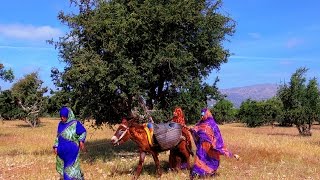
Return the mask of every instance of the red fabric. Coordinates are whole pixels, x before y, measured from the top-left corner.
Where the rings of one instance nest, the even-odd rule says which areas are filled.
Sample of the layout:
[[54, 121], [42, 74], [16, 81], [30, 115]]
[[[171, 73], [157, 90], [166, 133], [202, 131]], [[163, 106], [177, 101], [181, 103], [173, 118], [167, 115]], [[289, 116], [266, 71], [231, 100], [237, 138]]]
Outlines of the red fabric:
[[173, 117], [172, 121], [175, 122], [185, 125], [186, 124], [185, 121], [185, 117], [183, 112], [181, 108], [179, 107], [175, 108], [175, 109], [173, 113]]

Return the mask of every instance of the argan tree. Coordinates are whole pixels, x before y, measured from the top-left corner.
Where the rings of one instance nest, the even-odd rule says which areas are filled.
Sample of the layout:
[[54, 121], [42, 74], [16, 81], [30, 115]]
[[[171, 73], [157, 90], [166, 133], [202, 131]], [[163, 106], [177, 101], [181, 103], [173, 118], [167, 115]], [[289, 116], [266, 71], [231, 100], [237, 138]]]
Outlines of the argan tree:
[[291, 77], [289, 84], [283, 84], [279, 90], [278, 95], [282, 102], [284, 110], [283, 114], [283, 118], [284, 122], [290, 124], [294, 124], [297, 128], [300, 134], [304, 136], [311, 136], [311, 131], [312, 123], [319, 118], [319, 113], [318, 109], [319, 109], [320, 97], [319, 93], [318, 84], [315, 78], [309, 80], [308, 84], [306, 84], [306, 80], [305, 75], [308, 69], [304, 68], [299, 68]]
[[264, 114], [263, 110], [263, 106], [261, 102], [255, 101], [256, 100], [247, 99], [246, 101], [242, 102], [238, 113], [237, 115], [241, 122], [245, 123], [248, 127], [255, 127], [260, 126], [265, 124]]
[[39, 125], [40, 123], [39, 117], [43, 111], [44, 104], [46, 103], [45, 100], [46, 99], [43, 95], [47, 92], [47, 87], [42, 87], [43, 81], [39, 79], [39, 77], [37, 73], [33, 72], [24, 76], [25, 77], [21, 79], [14, 83], [11, 90], [12, 90], [12, 96], [13, 98], [19, 106], [25, 113], [26, 114], [23, 118], [24, 121], [28, 123], [31, 127], [35, 127]]
[[[222, 46], [228, 35], [233, 35], [235, 28], [235, 22], [221, 11], [222, 1], [218, 0], [211, 1], [201, 0], [174, 1], [144, 0], [112, 0], [108, 1], [98, 0], [71, 0], [71, 3], [80, 11], [69, 14], [61, 12], [58, 17], [61, 21], [69, 27], [70, 31], [57, 42], [52, 42], [59, 50], [60, 57], [66, 64], [64, 71], [52, 70], [52, 76], [57, 86], [69, 93], [71, 103], [79, 110], [80, 118], [94, 118], [98, 124], [107, 121], [112, 123], [118, 121], [121, 116], [127, 115], [142, 102], [137, 100], [142, 98], [148, 110], [156, 110], [171, 111], [173, 107], [180, 104], [172, 104], [172, 102], [190, 102], [189, 107], [201, 108], [206, 104], [207, 98], [212, 98], [217, 92], [214, 84], [210, 85], [203, 82], [213, 70], [219, 70], [221, 64], [226, 62], [231, 53]], [[191, 117], [194, 110], [186, 110], [186, 115]], [[207, 92], [216, 92], [209, 94], [204, 94]]]
[[229, 100], [223, 99], [219, 101], [214, 105], [214, 106], [212, 111], [214, 115], [217, 122], [218, 123], [222, 124], [225, 123], [230, 122], [234, 120], [235, 120], [235, 115], [236, 110], [234, 108], [233, 104]]

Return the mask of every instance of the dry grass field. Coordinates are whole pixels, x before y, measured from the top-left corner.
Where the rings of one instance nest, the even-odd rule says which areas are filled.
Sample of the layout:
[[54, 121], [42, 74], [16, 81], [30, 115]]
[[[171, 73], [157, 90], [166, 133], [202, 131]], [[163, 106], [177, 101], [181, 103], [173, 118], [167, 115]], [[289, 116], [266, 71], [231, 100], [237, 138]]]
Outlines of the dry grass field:
[[[229, 149], [241, 156], [241, 160], [239, 161], [222, 157], [221, 164], [218, 174], [215, 179], [288, 179], [320, 179], [320, 127], [318, 124], [313, 126], [313, 135], [310, 137], [300, 137], [297, 130], [294, 128], [271, 127], [247, 128], [240, 124], [228, 124], [220, 126], [225, 142]], [[31, 128], [22, 121], [8, 121], [0, 122], [0, 180], [5, 180], [22, 179], [33, 180], [58, 179], [59, 177], [55, 170], [55, 157], [52, 152], [52, 146], [56, 133], [56, 128], [58, 123], [58, 119], [51, 119], [43, 118], [41, 127], [37, 128]], [[123, 180], [132, 178], [132, 174], [138, 162], [138, 156], [135, 145], [130, 141], [118, 147], [113, 147], [110, 143], [110, 138], [113, 134], [113, 130], [105, 126], [100, 129], [95, 129], [90, 126], [90, 123], [85, 123], [88, 131], [86, 145], [89, 152], [81, 154], [81, 163], [86, 179], [93, 179], [97, 180], [102, 179], [119, 179]], [[176, 173], [168, 171], [168, 154], [164, 152], [160, 154], [161, 166], [163, 170], [163, 174], [161, 179], [176, 180], [188, 179], [189, 175], [187, 171]], [[155, 167], [151, 156], [147, 156], [143, 171], [140, 180], [146, 180], [157, 179], [155, 173]]]

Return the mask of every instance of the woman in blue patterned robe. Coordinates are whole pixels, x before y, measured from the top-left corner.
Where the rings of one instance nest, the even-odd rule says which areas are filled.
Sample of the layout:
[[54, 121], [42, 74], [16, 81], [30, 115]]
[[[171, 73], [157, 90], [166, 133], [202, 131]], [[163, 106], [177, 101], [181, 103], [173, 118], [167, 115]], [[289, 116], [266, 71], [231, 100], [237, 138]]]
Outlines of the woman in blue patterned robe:
[[80, 168], [79, 155], [79, 149], [83, 150], [85, 149], [84, 144], [86, 136], [86, 130], [82, 124], [77, 120], [75, 118], [74, 114], [70, 108], [64, 106], [60, 110], [60, 116], [61, 120], [58, 125], [57, 136], [53, 147], [56, 155], [56, 167], [57, 171], [61, 176], [65, 180], [83, 180], [83, 175]]

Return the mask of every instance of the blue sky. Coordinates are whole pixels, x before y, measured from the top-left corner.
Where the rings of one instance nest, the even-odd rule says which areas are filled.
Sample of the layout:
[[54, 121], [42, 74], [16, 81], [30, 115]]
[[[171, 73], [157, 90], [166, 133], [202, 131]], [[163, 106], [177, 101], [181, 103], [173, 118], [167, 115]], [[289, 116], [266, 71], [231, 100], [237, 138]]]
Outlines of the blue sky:
[[[229, 0], [225, 0], [221, 11], [228, 14], [237, 22], [236, 32], [233, 36], [228, 37], [229, 41], [224, 43], [225, 47], [231, 51], [232, 55], [229, 59], [228, 63], [222, 65], [220, 71], [215, 71], [205, 80], [211, 84], [217, 75], [220, 80], [218, 87], [223, 89], [228, 88], [246, 86], [255, 84], [288, 82], [292, 73], [299, 67], [308, 67], [307, 78], [316, 77], [319, 79], [320, 69], [319, 63], [320, 51], [320, 1], [277, 0], [245, 0], [241, 1]], [[50, 71], [52, 67], [64, 68], [64, 64], [60, 62], [57, 51], [53, 46], [46, 43], [47, 39], [56, 39], [67, 32], [67, 27], [61, 24], [57, 17], [59, 11], [70, 11], [69, 0], [29, 0], [27, 1], [15, 0], [1, 2], [0, 11], [0, 63], [3, 63], [7, 68], [12, 68], [16, 77], [16, 80], [33, 71], [38, 71], [41, 79], [44, 80], [44, 86], [53, 87], [50, 76]], [[11, 84], [0, 81], [2, 89], [10, 88]]]

